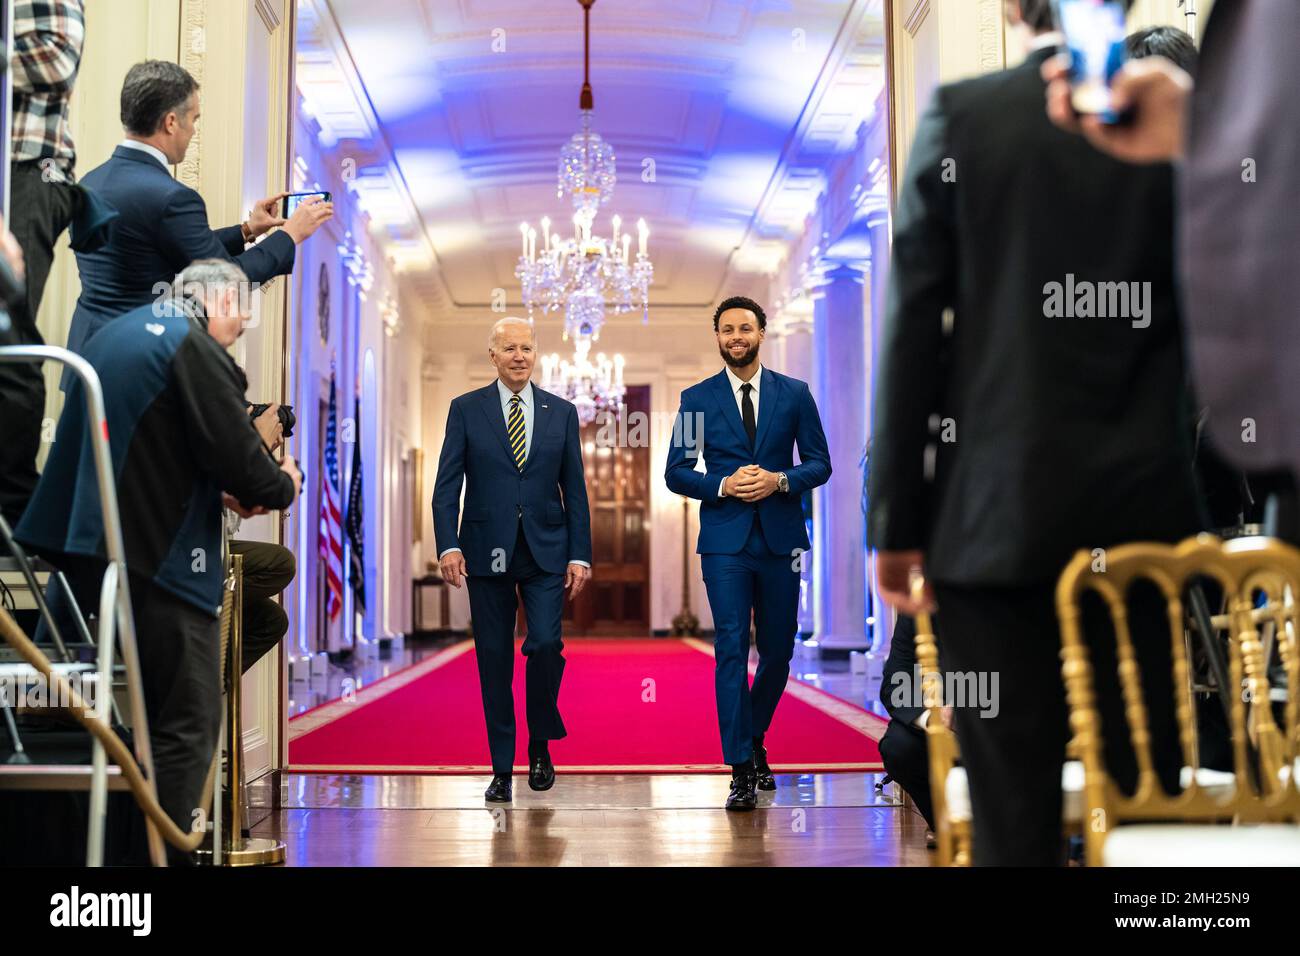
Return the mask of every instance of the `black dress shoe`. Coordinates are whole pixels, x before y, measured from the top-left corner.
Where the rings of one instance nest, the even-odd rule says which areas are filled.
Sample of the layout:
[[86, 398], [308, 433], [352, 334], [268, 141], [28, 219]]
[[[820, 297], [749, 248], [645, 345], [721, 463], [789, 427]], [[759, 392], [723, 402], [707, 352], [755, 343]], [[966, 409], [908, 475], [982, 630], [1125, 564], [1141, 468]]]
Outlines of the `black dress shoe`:
[[483, 797], [488, 802], [507, 803], [512, 801], [512, 785], [511, 776], [507, 774], [495, 774]]
[[733, 772], [730, 792], [724, 808], [729, 811], [750, 811], [755, 809], [757, 804], [756, 783], [756, 776], [753, 770]]
[[765, 791], [773, 791], [777, 788], [773, 773], [768, 763], [766, 748], [759, 742], [754, 748], [753, 758], [755, 765], [756, 783], [757, 789]]
[[528, 780], [530, 788], [535, 791], [548, 791], [555, 783], [555, 769], [549, 753], [544, 753], [531, 757]]

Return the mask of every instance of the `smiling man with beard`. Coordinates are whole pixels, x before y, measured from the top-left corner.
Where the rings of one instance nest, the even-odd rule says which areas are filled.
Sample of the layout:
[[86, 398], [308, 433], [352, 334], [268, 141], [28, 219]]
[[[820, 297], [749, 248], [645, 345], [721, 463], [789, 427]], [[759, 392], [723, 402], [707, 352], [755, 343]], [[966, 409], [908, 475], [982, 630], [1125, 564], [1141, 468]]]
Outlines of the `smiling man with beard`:
[[[807, 384], [761, 366], [758, 356], [767, 321], [762, 307], [746, 297], [731, 297], [719, 304], [712, 320], [725, 369], [683, 392], [664, 477], [670, 491], [701, 500], [698, 549], [715, 628], [716, 690], [719, 724], [725, 761], [733, 767], [727, 810], [753, 810], [757, 803], [756, 789], [776, 789], [763, 740], [787, 681], [796, 632], [800, 574], [810, 544], [803, 518], [801, 494], [828, 481], [832, 468], [819, 414]], [[751, 613], [755, 624], [759, 663], [752, 690], [747, 679]], [[695, 470], [702, 454], [706, 470]], [[801, 464], [793, 464], [796, 444]], [[684, 428], [688, 417], [698, 427]]]

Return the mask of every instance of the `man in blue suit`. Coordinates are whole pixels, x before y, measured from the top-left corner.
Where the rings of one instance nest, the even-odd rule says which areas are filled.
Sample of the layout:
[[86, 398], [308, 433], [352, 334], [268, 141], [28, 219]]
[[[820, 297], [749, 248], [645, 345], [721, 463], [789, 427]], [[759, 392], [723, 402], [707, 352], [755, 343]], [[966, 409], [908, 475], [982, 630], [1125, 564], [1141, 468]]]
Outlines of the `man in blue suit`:
[[[807, 384], [761, 366], [758, 355], [767, 322], [762, 307], [746, 297], [731, 297], [719, 304], [713, 320], [724, 370], [683, 391], [664, 476], [669, 490], [701, 500], [698, 551], [715, 627], [716, 695], [724, 758], [733, 768], [727, 810], [753, 810], [757, 803], [756, 789], [776, 789], [763, 741], [787, 680], [797, 627], [800, 572], [810, 546], [800, 496], [830, 479], [831, 465], [819, 414]], [[751, 612], [754, 620], [759, 663], [752, 690], [747, 679]], [[702, 454], [706, 470], [695, 469]], [[801, 464], [792, 458], [797, 444]]]
[[[567, 736], [557, 703], [563, 668], [561, 622], [565, 589], [575, 598], [589, 578], [592, 556], [589, 515], [576, 406], [530, 383], [537, 352], [533, 326], [521, 318], [502, 318], [490, 330], [488, 354], [499, 376], [489, 385], [457, 397], [450, 406], [432, 502], [436, 543], [444, 579], [457, 589], [466, 579], [493, 773], [485, 798], [491, 802], [510, 802], [515, 748], [515, 719], [512, 689], [514, 632], [519, 595], [528, 625], [525, 641], [529, 784], [533, 790], [549, 790], [556, 777], [547, 742]], [[462, 485], [465, 489], [463, 516], [460, 505]]]
[[[165, 61], [144, 61], [128, 70], [121, 93], [121, 119], [126, 137], [108, 161], [86, 174], [81, 183], [119, 211], [110, 243], [95, 251], [76, 253], [82, 288], [69, 329], [68, 348], [79, 354], [93, 335], [108, 322], [138, 307], [170, 296], [169, 285], [191, 262], [202, 259], [222, 259], [235, 262], [252, 283], [262, 283], [292, 270], [297, 246], [333, 214], [331, 203], [302, 204], [287, 221], [277, 217], [278, 195], [259, 201], [244, 224], [213, 230], [209, 225], [205, 204], [199, 193], [173, 178], [168, 166], [183, 162], [199, 117], [198, 83], [178, 64]], [[277, 226], [283, 227], [254, 245], [248, 245]]]

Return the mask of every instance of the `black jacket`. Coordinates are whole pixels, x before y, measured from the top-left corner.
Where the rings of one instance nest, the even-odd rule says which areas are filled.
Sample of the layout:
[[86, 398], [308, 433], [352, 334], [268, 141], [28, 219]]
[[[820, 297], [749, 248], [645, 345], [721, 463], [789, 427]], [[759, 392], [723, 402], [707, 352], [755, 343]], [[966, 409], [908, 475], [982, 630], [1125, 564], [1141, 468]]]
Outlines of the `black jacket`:
[[[925, 550], [927, 572], [934, 580], [971, 585], [1031, 584], [1054, 580], [1074, 551], [1138, 539], [1175, 540], [1199, 528], [1193, 486], [1182, 352], [1174, 283], [1172, 171], [1167, 167], [1131, 167], [1098, 153], [1082, 139], [1055, 128], [1045, 113], [1041, 50], [1017, 68], [940, 88], [919, 124], [895, 216], [890, 281], [874, 408], [868, 541], [879, 550]], [[1082, 317], [1087, 282], [1112, 317]], [[936, 449], [933, 484], [926, 480], [925, 456], [930, 442]], [[1053, 312], [1073, 287], [1074, 317]], [[943, 315], [953, 309], [952, 334], [945, 335]], [[1135, 294], [1122, 316], [1122, 289]], [[932, 439], [931, 416], [940, 426]]]
[[239, 225], [214, 230], [210, 227], [206, 207], [200, 193], [173, 178], [167, 168], [147, 153], [119, 144], [108, 161], [83, 176], [82, 184], [121, 214], [113, 225], [111, 242], [92, 252], [78, 252], [76, 256], [82, 289], [76, 305], [68, 336], [68, 348], [79, 353], [104, 324], [135, 308], [156, 301], [161, 284], [168, 284], [193, 261], [206, 258], [228, 259], [238, 264], [252, 282], [264, 282], [292, 270], [297, 247], [287, 233], [278, 230], [246, 250]]
[[[209, 335], [201, 323], [170, 301], [158, 307], [143, 306], [112, 321], [87, 345], [85, 356], [101, 378], [128, 570], [215, 616], [221, 603], [221, 491], [229, 492], [247, 507], [284, 508], [293, 501], [293, 483], [267, 451], [246, 410], [243, 375], [227, 352]], [[62, 554], [105, 560], [106, 552], [83, 385], [74, 377], [46, 467], [15, 535], [27, 548], [58, 565]]]
[[917, 667], [915, 644], [916, 627], [914, 618], [907, 615], [899, 615], [896, 620], [889, 651], [883, 666], [880, 699], [893, 720], [910, 727], [925, 711]]

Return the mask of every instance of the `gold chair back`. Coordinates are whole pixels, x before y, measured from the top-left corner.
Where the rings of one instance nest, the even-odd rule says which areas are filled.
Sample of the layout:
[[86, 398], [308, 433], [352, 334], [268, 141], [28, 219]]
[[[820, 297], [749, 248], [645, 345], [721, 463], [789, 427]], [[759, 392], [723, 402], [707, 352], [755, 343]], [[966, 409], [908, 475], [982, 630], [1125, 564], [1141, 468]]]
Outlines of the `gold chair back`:
[[[938, 862], [940, 866], [970, 866], [972, 830], [970, 820], [953, 821], [949, 814], [947, 795], [948, 778], [960, 755], [956, 736], [944, 723], [942, 718], [943, 698], [942, 694], [943, 682], [939, 666], [937, 640], [929, 613], [922, 611], [915, 615], [916, 628], [915, 651], [921, 679], [922, 702], [928, 714], [926, 721], [927, 747], [932, 808], [935, 824], [935, 833]], [[924, 596], [924, 580], [918, 576], [912, 584], [913, 597], [920, 602]]]
[[[1085, 773], [1085, 843], [1088, 865], [1099, 865], [1107, 831], [1121, 822], [1147, 820], [1264, 822], [1300, 819], [1295, 768], [1297, 753], [1297, 694], [1300, 690], [1296, 595], [1300, 595], [1300, 551], [1279, 541], [1257, 537], [1224, 541], [1201, 534], [1177, 544], [1131, 543], [1097, 552], [1078, 551], [1058, 580], [1056, 599], [1062, 642], [1061, 658], [1072, 732], [1071, 753], [1083, 762]], [[1230, 637], [1227, 643], [1229, 682], [1236, 689], [1228, 715], [1236, 785], [1230, 798], [1198, 786], [1199, 748], [1185, 631], [1184, 592], [1197, 577], [1218, 581], [1227, 600]], [[1166, 606], [1175, 693], [1174, 709], [1184, 766], [1193, 768], [1187, 787], [1175, 796], [1160, 786], [1153, 759], [1147, 705], [1142, 692], [1141, 673], [1129, 627], [1126, 597], [1131, 586], [1142, 579], [1158, 587]], [[1120, 688], [1138, 769], [1137, 788], [1127, 797], [1107, 773], [1091, 662], [1081, 623], [1080, 598], [1091, 589], [1105, 602], [1114, 626]], [[1261, 627], [1271, 630], [1286, 677], [1287, 695], [1282, 728], [1274, 718]], [[1258, 756], [1258, 779], [1252, 770], [1252, 749]]]

